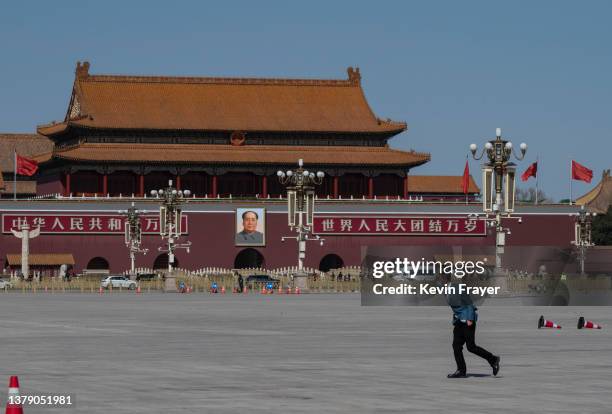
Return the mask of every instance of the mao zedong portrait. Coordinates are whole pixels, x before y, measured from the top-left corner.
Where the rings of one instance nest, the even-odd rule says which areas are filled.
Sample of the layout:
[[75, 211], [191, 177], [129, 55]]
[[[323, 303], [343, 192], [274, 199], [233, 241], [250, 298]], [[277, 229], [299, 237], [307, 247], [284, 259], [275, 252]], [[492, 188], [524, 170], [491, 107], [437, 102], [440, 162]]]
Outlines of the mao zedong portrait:
[[242, 230], [236, 234], [235, 241], [236, 245], [264, 245], [264, 234], [257, 230], [259, 218], [259, 216], [257, 212], [253, 210], [246, 210], [241, 214], [242, 222]]

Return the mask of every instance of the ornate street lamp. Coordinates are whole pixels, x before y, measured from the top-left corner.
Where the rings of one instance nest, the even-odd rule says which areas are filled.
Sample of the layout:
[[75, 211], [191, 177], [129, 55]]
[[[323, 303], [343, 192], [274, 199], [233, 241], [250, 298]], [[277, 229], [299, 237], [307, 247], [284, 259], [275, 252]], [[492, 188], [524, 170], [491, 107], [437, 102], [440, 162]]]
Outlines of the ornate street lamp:
[[135, 278], [135, 258], [137, 253], [143, 253], [145, 256], [149, 249], [141, 247], [142, 239], [142, 233], [140, 217], [142, 213], [146, 213], [146, 211], [141, 211], [137, 209], [133, 202], [130, 208], [119, 212], [126, 217], [124, 225], [125, 237], [125, 244], [129, 251], [130, 259], [130, 275]]
[[311, 236], [313, 222], [315, 198], [315, 186], [321, 184], [325, 175], [322, 171], [316, 173], [303, 169], [303, 160], [299, 158], [298, 165], [298, 169], [295, 171], [289, 170], [285, 172], [280, 170], [276, 173], [281, 184], [287, 187], [288, 223], [290, 230], [296, 232], [296, 236], [286, 237], [280, 238], [283, 242], [287, 239], [296, 239], [298, 243], [298, 272], [294, 277], [294, 282], [296, 286], [305, 289], [307, 288], [306, 279], [307, 275], [304, 273], [303, 269], [306, 252], [306, 241], [319, 241], [322, 246], [324, 240], [317, 235]]
[[[515, 181], [516, 165], [510, 161], [512, 154], [518, 160], [522, 160], [526, 154], [527, 148], [527, 143], [520, 143], [520, 155], [515, 152], [512, 142], [502, 139], [501, 128], [496, 128], [496, 139], [487, 142], [480, 154], [476, 156], [478, 148], [474, 143], [470, 145], [470, 150], [474, 159], [479, 161], [486, 153], [488, 160], [482, 166], [482, 185], [483, 211], [490, 226], [495, 227], [496, 233], [496, 270], [501, 270], [501, 257], [504, 251], [506, 233], [510, 234], [509, 229], [502, 226], [502, 202], [503, 204], [503, 212], [506, 218], [516, 218], [510, 215], [514, 212], [515, 196]], [[492, 213], [494, 218], [487, 217]]]
[[159, 215], [160, 233], [161, 238], [167, 240], [167, 248], [158, 247], [158, 251], [168, 253], [168, 274], [166, 277], [165, 291], [176, 291], [176, 286], [173, 274], [174, 253], [176, 249], [181, 248], [185, 249], [189, 253], [191, 242], [189, 241], [181, 244], [177, 243], [182, 233], [182, 214], [181, 205], [191, 193], [189, 190], [178, 190], [172, 187], [172, 180], [170, 180], [167, 189], [151, 190], [151, 196], [161, 199], [161, 203]]
[[585, 276], [585, 268], [586, 252], [587, 248], [594, 246], [591, 236], [592, 222], [592, 218], [596, 216], [596, 213], [587, 212], [582, 205], [580, 212], [577, 214], [575, 226], [575, 239], [572, 243], [578, 248], [579, 252], [580, 267], [581, 271], [581, 276]]

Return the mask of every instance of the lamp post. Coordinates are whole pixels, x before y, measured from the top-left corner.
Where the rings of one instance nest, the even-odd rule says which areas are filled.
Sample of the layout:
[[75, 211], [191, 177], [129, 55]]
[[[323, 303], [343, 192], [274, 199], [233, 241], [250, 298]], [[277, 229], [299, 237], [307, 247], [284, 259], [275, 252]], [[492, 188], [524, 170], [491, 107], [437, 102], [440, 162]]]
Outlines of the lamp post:
[[141, 247], [142, 239], [142, 232], [140, 218], [142, 213], [146, 213], [146, 211], [141, 211], [137, 209], [133, 202], [130, 208], [119, 212], [127, 218], [124, 223], [125, 239], [125, 244], [129, 251], [130, 259], [130, 274], [132, 278], [135, 277], [135, 258], [137, 253], [143, 253], [145, 256], [149, 249]]
[[158, 247], [158, 251], [168, 253], [168, 273], [166, 277], [165, 291], [176, 291], [176, 286], [175, 279], [173, 275], [173, 266], [175, 255], [174, 253], [176, 249], [181, 248], [185, 249], [189, 253], [191, 242], [177, 243], [182, 233], [182, 212], [181, 205], [191, 193], [189, 190], [177, 190], [172, 185], [172, 180], [169, 180], [168, 188], [150, 191], [152, 196], [161, 199], [161, 203], [159, 215], [160, 231], [160, 235], [162, 239], [167, 240], [167, 248]]
[[579, 251], [580, 269], [581, 276], [585, 276], [585, 268], [586, 252], [587, 248], [594, 246], [591, 236], [592, 220], [596, 213], [587, 212], [582, 205], [580, 212], [577, 214], [575, 226], [575, 239], [572, 243], [577, 246]]
[[303, 160], [299, 158], [297, 170], [277, 171], [279, 182], [287, 188], [288, 222], [290, 230], [296, 232], [296, 236], [288, 236], [280, 238], [283, 242], [287, 239], [296, 239], [298, 246], [298, 272], [294, 277], [294, 282], [296, 286], [302, 289], [307, 289], [307, 276], [303, 270], [306, 253], [306, 241], [319, 241], [322, 246], [324, 240], [317, 235], [311, 236], [313, 223], [315, 196], [314, 187], [322, 183], [325, 175], [321, 170], [316, 173], [303, 169]]
[[[517, 154], [511, 141], [502, 139], [501, 128], [496, 128], [496, 138], [487, 142], [477, 157], [478, 146], [474, 143], [470, 145], [470, 150], [474, 159], [479, 161], [486, 153], [488, 161], [482, 165], [483, 180], [482, 178], [483, 211], [486, 216], [487, 223], [496, 230], [496, 271], [501, 270], [501, 258], [504, 251], [506, 233], [510, 234], [509, 229], [502, 226], [502, 202], [503, 204], [503, 212], [506, 218], [516, 218], [510, 215], [514, 212], [515, 192], [515, 177], [516, 169], [515, 164], [510, 161], [512, 154], [518, 160], [523, 160], [527, 150], [527, 144], [520, 143], [520, 154]], [[489, 218], [489, 213], [494, 216]], [[520, 217], [516, 219], [521, 221]]]

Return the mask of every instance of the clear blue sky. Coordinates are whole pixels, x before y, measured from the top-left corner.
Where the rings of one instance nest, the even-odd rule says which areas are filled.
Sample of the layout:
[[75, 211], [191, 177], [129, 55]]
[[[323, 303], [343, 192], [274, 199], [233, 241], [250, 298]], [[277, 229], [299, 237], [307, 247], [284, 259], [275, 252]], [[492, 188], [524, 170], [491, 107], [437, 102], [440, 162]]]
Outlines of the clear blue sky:
[[[109, 1], [39, 2], [17, 1], [4, 4], [0, 13], [0, 132], [33, 132], [36, 124], [62, 119], [67, 106], [77, 60], [90, 60], [94, 73], [231, 76], [344, 78], [349, 65], [361, 67], [364, 89], [376, 115], [408, 122], [409, 130], [392, 140], [392, 146], [432, 152], [432, 162], [412, 172], [416, 174], [462, 174], [468, 146], [473, 141], [481, 145], [500, 127], [517, 144], [524, 140], [530, 145], [527, 160], [519, 164], [522, 171], [538, 154], [541, 161], [540, 187], [557, 199], [568, 197], [569, 164], [571, 157], [594, 169], [596, 183], [604, 168], [611, 168], [612, 140], [612, 23], [612, 1], [523, 1], [317, 2], [257, 2]], [[582, 194], [592, 186], [575, 181], [574, 195]], [[473, 175], [478, 176], [478, 162], [470, 162]]]

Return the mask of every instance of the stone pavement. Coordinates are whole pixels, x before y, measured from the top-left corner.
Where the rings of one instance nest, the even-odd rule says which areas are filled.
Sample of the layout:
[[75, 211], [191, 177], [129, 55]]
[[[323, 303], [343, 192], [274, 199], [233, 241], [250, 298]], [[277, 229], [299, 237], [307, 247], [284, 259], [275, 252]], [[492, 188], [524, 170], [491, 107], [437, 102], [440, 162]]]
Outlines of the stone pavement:
[[[453, 412], [478, 413], [608, 413], [612, 411], [612, 313], [609, 307], [571, 308], [481, 307], [477, 343], [503, 357], [500, 377], [491, 377], [488, 364], [465, 352], [471, 378], [449, 381], [445, 375], [455, 368], [452, 360], [450, 310], [444, 307], [360, 307], [359, 295], [281, 295], [137, 294], [124, 292], [108, 294], [42, 294], [0, 293], [0, 328], [2, 345], [0, 353], [0, 383], [7, 387], [9, 375], [19, 375], [22, 395], [72, 394], [76, 399], [76, 407], [57, 409], [26, 407], [25, 413], [381, 413], [430, 413]], [[575, 326], [579, 314], [604, 325], [601, 331], [578, 331]], [[541, 313], [563, 326], [563, 330], [537, 330], [537, 320]], [[7, 388], [0, 388], [0, 401], [5, 404]]]

